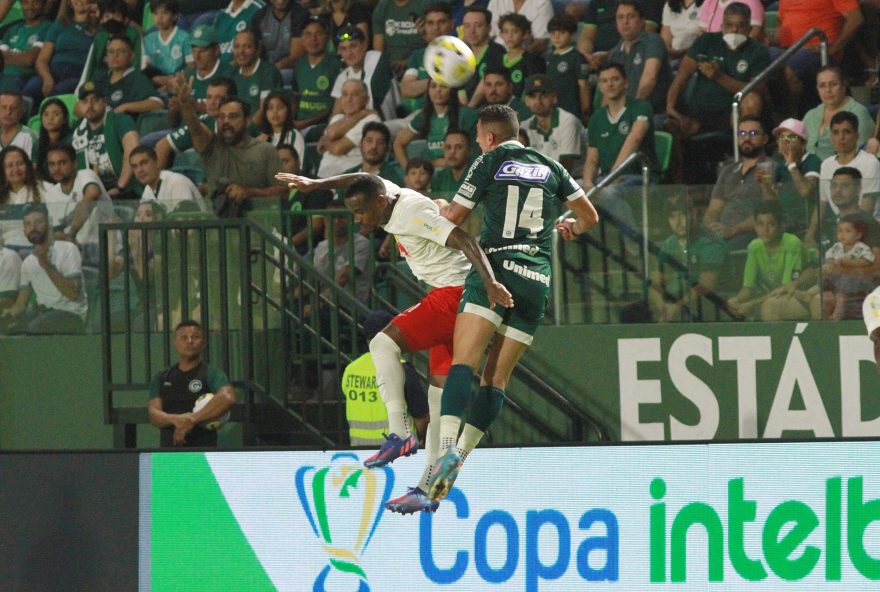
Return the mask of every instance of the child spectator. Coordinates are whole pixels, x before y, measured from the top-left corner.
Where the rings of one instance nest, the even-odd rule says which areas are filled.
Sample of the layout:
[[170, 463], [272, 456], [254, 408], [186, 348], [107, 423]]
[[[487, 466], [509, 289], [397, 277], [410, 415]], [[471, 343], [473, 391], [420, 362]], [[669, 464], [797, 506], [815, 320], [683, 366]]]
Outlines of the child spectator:
[[515, 13], [509, 13], [500, 17], [498, 25], [500, 32], [500, 36], [507, 48], [507, 52], [503, 54], [497, 62], [488, 62], [489, 67], [499, 67], [508, 70], [514, 85], [514, 95], [518, 97], [522, 94], [524, 81], [533, 74], [543, 73], [545, 68], [544, 61], [536, 55], [526, 52], [526, 43], [531, 34], [531, 24], [526, 16]]
[[297, 155], [305, 154], [305, 141], [303, 135], [295, 128], [291, 103], [287, 93], [276, 91], [267, 94], [264, 103], [264, 114], [261, 133], [258, 137], [259, 140], [267, 141], [277, 148], [284, 144], [291, 145], [296, 151]]
[[582, 54], [573, 47], [573, 39], [578, 25], [572, 16], [561, 14], [552, 18], [548, 25], [552, 50], [548, 52], [546, 59], [546, 73], [551, 79], [557, 91], [559, 107], [577, 116], [586, 122], [591, 108], [591, 96], [588, 81], [588, 66]]
[[145, 73], [149, 75], [154, 85], [161, 90], [167, 87], [170, 77], [183, 69], [193, 61], [191, 50], [189, 33], [178, 27], [179, 11], [178, 0], [152, 0], [152, 11], [156, 30], [149, 33], [144, 37], [144, 50], [147, 67]]
[[429, 193], [431, 182], [435, 169], [433, 164], [430, 160], [422, 158], [416, 158], [409, 160], [406, 167], [405, 182], [405, 187], [426, 195]]
[[[833, 303], [834, 308], [829, 316], [833, 319], [858, 318], [858, 305], [875, 286], [871, 278], [861, 274], [857, 270], [871, 267], [876, 257], [869, 246], [863, 242], [868, 233], [868, 226], [865, 221], [851, 216], [846, 216], [837, 221], [837, 241], [825, 254], [826, 263], [823, 269], [827, 283], [825, 302]], [[854, 303], [854, 306], [848, 307], [848, 303]]]
[[781, 208], [777, 201], [765, 201], [757, 205], [754, 216], [754, 224], [757, 237], [749, 244], [742, 289], [728, 301], [728, 307], [735, 316], [749, 317], [755, 309], [760, 307], [760, 316], [763, 321], [806, 319], [810, 311], [794, 294], [793, 280], [797, 279], [803, 267], [805, 256], [803, 244], [795, 235], [782, 232]]

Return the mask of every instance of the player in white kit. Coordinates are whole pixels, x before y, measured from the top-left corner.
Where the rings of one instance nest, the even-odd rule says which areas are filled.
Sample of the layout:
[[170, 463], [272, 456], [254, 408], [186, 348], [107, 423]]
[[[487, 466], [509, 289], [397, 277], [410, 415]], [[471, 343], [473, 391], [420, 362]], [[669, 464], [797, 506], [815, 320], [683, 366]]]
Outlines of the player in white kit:
[[[480, 276], [493, 303], [508, 307], [513, 305], [512, 297], [505, 287], [496, 281], [485, 255], [475, 239], [441, 216], [437, 203], [420, 193], [400, 187], [377, 176], [355, 173], [316, 180], [280, 172], [275, 178], [303, 191], [346, 188], [345, 204], [363, 231], [369, 232], [378, 226], [396, 237], [398, 249], [416, 277], [433, 288], [422, 301], [399, 314], [370, 344], [380, 392], [388, 412], [390, 434], [380, 450], [364, 463], [368, 467], [384, 466], [401, 456], [408, 456], [417, 450], [417, 438], [409, 433], [405, 422], [404, 375], [400, 360], [402, 353], [430, 350], [429, 409], [432, 417], [439, 417], [442, 388], [452, 360], [452, 340], [458, 307], [465, 279], [473, 264]], [[435, 511], [439, 502], [429, 500], [425, 492], [440, 445], [436, 423], [429, 423], [426, 439], [426, 464], [420, 483], [405, 494], [386, 503], [389, 510], [406, 514], [418, 511]]]

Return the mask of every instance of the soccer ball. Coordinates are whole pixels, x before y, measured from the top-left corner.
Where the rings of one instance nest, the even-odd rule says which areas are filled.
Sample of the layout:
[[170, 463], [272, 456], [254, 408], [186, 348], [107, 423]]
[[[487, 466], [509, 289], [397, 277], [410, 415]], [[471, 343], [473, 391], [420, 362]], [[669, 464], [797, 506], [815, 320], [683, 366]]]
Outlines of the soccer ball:
[[424, 55], [424, 67], [430, 77], [438, 83], [444, 86], [455, 88], [462, 86], [473, 76], [476, 70], [476, 59], [470, 48], [460, 39], [450, 36], [440, 36], [434, 40], [426, 47]]
[[[200, 424], [201, 427], [208, 430], [215, 431], [222, 427], [230, 418], [230, 413], [228, 410], [225, 414], [218, 418]], [[196, 401], [193, 408], [194, 413], [202, 410], [215, 395], [212, 393], [207, 393], [200, 396]]]

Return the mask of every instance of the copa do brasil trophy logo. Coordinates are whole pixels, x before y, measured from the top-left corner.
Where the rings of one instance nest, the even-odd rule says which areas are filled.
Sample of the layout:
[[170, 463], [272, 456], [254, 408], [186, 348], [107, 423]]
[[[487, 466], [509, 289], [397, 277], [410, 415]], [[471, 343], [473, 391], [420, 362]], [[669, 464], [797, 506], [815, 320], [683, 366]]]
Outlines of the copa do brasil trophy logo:
[[313, 585], [312, 592], [329, 592], [334, 589], [353, 589], [351, 579], [359, 580], [357, 592], [370, 592], [366, 573], [359, 562], [378, 526], [384, 510], [384, 504], [390, 497], [394, 484], [394, 474], [390, 467], [380, 469], [366, 470], [354, 453], [338, 453], [333, 456], [329, 465], [322, 468], [311, 466], [300, 467], [295, 474], [296, 488], [300, 503], [312, 529], [327, 555], [328, 563], [319, 573]]

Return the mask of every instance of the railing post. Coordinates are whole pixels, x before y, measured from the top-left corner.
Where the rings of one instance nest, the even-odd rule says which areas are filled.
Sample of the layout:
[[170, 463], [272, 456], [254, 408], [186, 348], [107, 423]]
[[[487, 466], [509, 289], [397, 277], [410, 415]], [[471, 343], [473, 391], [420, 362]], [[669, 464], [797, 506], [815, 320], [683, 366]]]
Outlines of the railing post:
[[650, 181], [650, 170], [648, 165], [648, 161], [645, 157], [642, 161], [642, 186], [641, 190], [642, 200], [642, 241], [643, 253], [642, 251], [645, 286], [650, 279], [649, 264], [649, 245], [650, 241], [649, 234], [648, 205], [648, 193]]
[[552, 299], [554, 315], [554, 324], [558, 326], [562, 324], [562, 320], [563, 314], [562, 291], [560, 283], [562, 282], [562, 268], [560, 251], [561, 245], [559, 233], [555, 226], [552, 231], [551, 258], [551, 272], [553, 280], [553, 290]]

